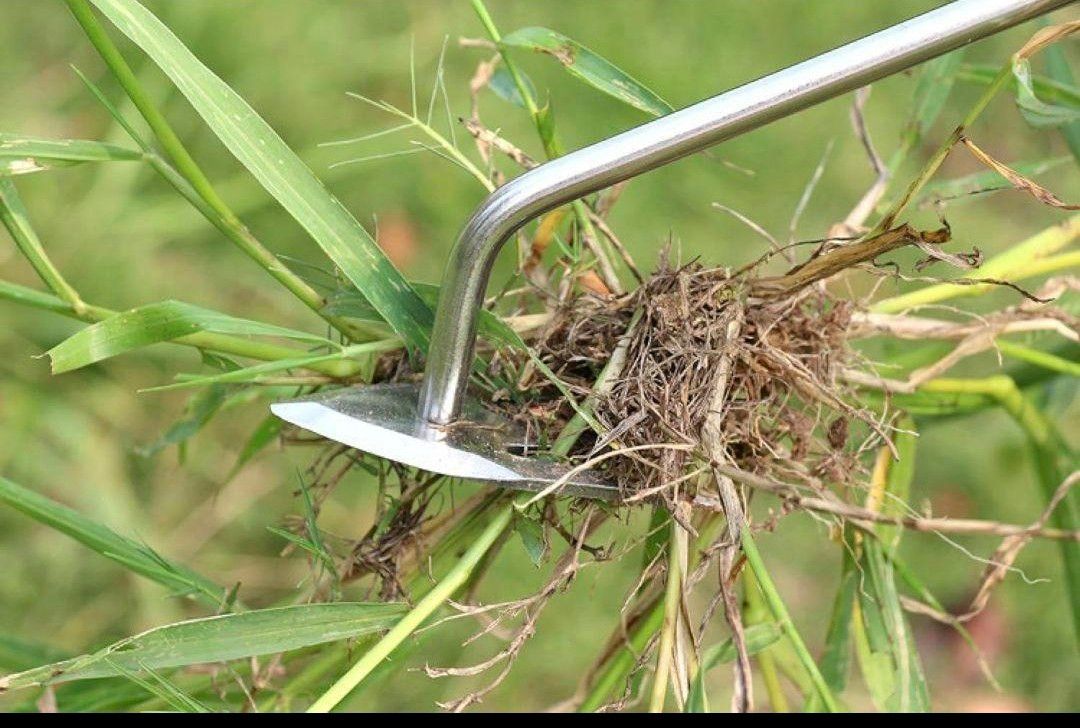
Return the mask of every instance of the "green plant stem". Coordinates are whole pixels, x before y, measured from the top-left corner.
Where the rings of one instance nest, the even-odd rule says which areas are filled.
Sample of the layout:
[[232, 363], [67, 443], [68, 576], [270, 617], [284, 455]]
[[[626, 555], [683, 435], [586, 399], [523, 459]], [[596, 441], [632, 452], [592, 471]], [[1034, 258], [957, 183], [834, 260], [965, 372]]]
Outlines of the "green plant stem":
[[30, 223], [28, 213], [19, 196], [13, 180], [8, 177], [0, 177], [0, 218], [18, 247], [42, 280], [53, 292], [71, 306], [72, 310], [79, 312], [85, 311], [86, 305], [77, 292], [66, 280], [48, 256], [41, 242]]
[[[778, 713], [790, 713], [790, 708], [780, 682], [772, 645], [757, 654], [754, 658], [758, 662], [772, 710]], [[762, 599], [759, 585], [751, 569], [743, 573], [745, 602], [744, 607], [744, 621], [747, 627], [768, 621], [768, 614]]]
[[663, 712], [668, 683], [672, 662], [675, 636], [682, 599], [682, 576], [679, 563], [680, 542], [686, 535], [680, 536], [681, 526], [673, 518], [670, 523], [671, 534], [668, 549], [666, 585], [665, 591], [662, 628], [657, 654], [657, 665], [653, 679], [649, 708], [650, 713]]
[[838, 712], [838, 705], [794, 624], [783, 601], [770, 577], [748, 527], [744, 525], [741, 533], [742, 547], [749, 567], [757, 581], [767, 606], [789, 641], [807, 672], [826, 709], [830, 712]]
[[628, 638], [626, 643], [608, 662], [579, 707], [577, 712], [593, 712], [600, 708], [619, 683], [631, 670], [638, 656], [645, 650], [653, 636], [662, 628], [665, 614], [665, 602], [657, 598], [640, 619]]
[[870, 238], [879, 235], [892, 227], [900, 216], [922, 188], [934, 176], [953, 148], [960, 140], [966, 131], [978, 118], [993, 98], [1012, 76], [1011, 71], [1011, 64], [1005, 64], [958, 126], [937, 149], [917, 176], [911, 182], [901, 198], [865, 238]]
[[[93, 12], [87, 0], [65, 0], [73, 15], [146, 122], [178, 172], [205, 204], [196, 206], [222, 233], [306, 305], [345, 335], [352, 337], [357, 333], [347, 321], [323, 313], [324, 300], [321, 295], [288, 268], [250, 232], [219, 195], [164, 116], [157, 108]], [[176, 182], [163, 172], [160, 164], [153, 167], [176, 187]]]
[[472, 6], [489, 36], [496, 45], [507, 69], [511, 76], [528, 111], [533, 118], [535, 122], [540, 112], [520, 72], [501, 46], [501, 35], [490, 14], [482, 0], [471, 0]]
[[[626, 679], [642, 653], [656, 634], [663, 626], [665, 600], [653, 596], [652, 602], [636, 612], [643, 615], [626, 641], [609, 659], [605, 667], [578, 708], [578, 712], [593, 712], [603, 705], [619, 682]], [[705, 547], [714, 541], [717, 530], [724, 520], [717, 515], [711, 513], [709, 518], [697, 527], [698, 535], [690, 550], [689, 573], [695, 569]], [[616, 634], [620, 636], [623, 632], [621, 622]]]
[[1080, 362], [1069, 360], [1050, 353], [1004, 340], [998, 340], [995, 345], [998, 350], [1004, 355], [1073, 377], [1080, 377]]
[[[483, 520], [487, 512], [509, 499], [503, 491], [494, 491], [471, 507], [463, 507], [451, 527], [436, 537], [437, 541], [428, 559], [415, 562], [409, 570], [410, 580], [408, 590], [410, 594], [422, 594], [431, 587], [428, 569], [439, 570], [444, 559], [448, 557], [456, 558], [456, 554], [464, 548], [464, 544], [473, 542], [486, 525]], [[300, 696], [308, 690], [321, 682], [341, 665], [346, 664], [351, 655], [356, 651], [357, 645], [338, 644], [326, 648], [323, 653], [303, 667], [281, 691], [280, 695], [267, 699], [259, 708], [264, 711], [276, 707], [281, 697], [287, 701]], [[381, 677], [389, 675], [393, 669], [392, 665], [389, 669], [376, 669], [367, 679], [368, 686]], [[401, 656], [411, 645], [405, 645], [397, 649], [393, 656]], [[373, 644], [375, 639], [365, 638], [363, 645]]]
[[[961, 278], [971, 279], [986, 278], [1024, 278], [1069, 268], [1080, 264], [1080, 251], [1052, 256], [1080, 237], [1080, 215], [1074, 215], [1063, 222], [1046, 229], [992, 258], [979, 268], [965, 273]], [[870, 307], [872, 311], [878, 313], [897, 313], [959, 297], [978, 295], [994, 288], [993, 284], [966, 284], [940, 283], [881, 300]]]
[[[168, 343], [182, 344], [204, 350], [263, 361], [277, 361], [301, 358], [308, 356], [307, 352], [295, 348], [210, 332], [199, 332], [172, 340]], [[88, 323], [96, 323], [119, 313], [111, 309], [84, 303], [81, 311], [65, 299], [8, 282], [0, 281], [0, 300], [7, 300], [26, 306], [62, 315]], [[359, 363], [346, 360], [317, 362], [305, 367], [335, 378], [351, 377], [362, 369]]]
[[455, 593], [468, 579], [473, 570], [509, 524], [515, 509], [515, 504], [506, 504], [497, 514], [444, 578], [417, 603], [415, 607], [378, 642], [359, 659], [355, 665], [333, 685], [307, 710], [311, 713], [327, 713], [336, 706], [368, 675]]
[[[920, 387], [920, 391], [954, 394], [974, 394], [992, 397], [1017, 423], [1025, 432], [1031, 444], [1039, 482], [1048, 501], [1052, 497], [1062, 481], [1075, 467], [1076, 459], [1068, 444], [1062, 441], [1051, 421], [1027, 398], [1010, 377], [1002, 374], [978, 379], [962, 379], [940, 378], [929, 381]], [[1066, 580], [1066, 587], [1072, 613], [1075, 634], [1080, 641], [1080, 543], [1064, 540], [1060, 544]], [[1054, 511], [1050, 519], [1056, 527], [1071, 531], [1080, 530], [1080, 511], [1073, 493], [1069, 493]]]
[[[545, 134], [542, 113], [537, 103], [517, 66], [501, 42], [501, 34], [482, 0], [471, 0], [472, 6], [489, 36], [494, 43], [536, 128], [546, 155], [549, 160], [562, 155], [563, 151], [554, 131]], [[580, 199], [570, 203], [582, 235], [600, 244], [598, 237], [585, 205]], [[612, 292], [617, 294], [622, 293], [621, 289]]]

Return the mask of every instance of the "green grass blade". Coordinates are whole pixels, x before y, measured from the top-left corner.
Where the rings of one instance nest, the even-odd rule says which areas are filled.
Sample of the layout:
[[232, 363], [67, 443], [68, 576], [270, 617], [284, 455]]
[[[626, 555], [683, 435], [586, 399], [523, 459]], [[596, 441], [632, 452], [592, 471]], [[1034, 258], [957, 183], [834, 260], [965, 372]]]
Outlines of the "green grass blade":
[[650, 89], [613, 64], [576, 41], [556, 31], [541, 27], [525, 27], [502, 37], [501, 44], [508, 46], [522, 48], [552, 56], [572, 75], [600, 91], [633, 107], [655, 116], [662, 116], [674, 110], [672, 106]]
[[7, 670], [24, 670], [46, 662], [58, 661], [70, 654], [51, 646], [36, 642], [28, 641], [22, 637], [9, 634], [0, 634], [0, 669]]
[[268, 415], [251, 433], [241, 450], [225, 481], [230, 482], [243, 468], [250, 460], [276, 439], [283, 429], [283, 421], [274, 415]]
[[[1046, 102], [1073, 107], [1080, 104], [1080, 90], [1071, 84], [1065, 83], [1037, 74], [1031, 74], [1031, 84], [1035, 94]], [[1001, 67], [982, 64], [964, 64], [957, 74], [957, 80], [976, 85], [984, 86], [992, 84]], [[1010, 85], [1015, 88], [1016, 80], [1010, 76]]]
[[389, 603], [357, 603], [339, 602], [279, 607], [189, 620], [156, 628], [112, 644], [94, 653], [38, 667], [0, 679], [0, 689], [13, 689], [60, 682], [121, 675], [119, 668], [137, 672], [147, 669], [160, 669], [219, 662], [277, 653], [344, 640], [388, 629], [406, 612], [404, 605]]
[[142, 152], [102, 142], [83, 140], [52, 140], [26, 137], [9, 133], [0, 132], [0, 176], [26, 174], [91, 162], [122, 161], [137, 161], [143, 158]]
[[[709, 647], [702, 653], [700, 666], [693, 682], [687, 699], [685, 713], [700, 713], [707, 712], [704, 678], [705, 673], [717, 665], [733, 662], [737, 656], [737, 649], [732, 640], [728, 639], [723, 642]], [[752, 657], [781, 639], [782, 633], [779, 624], [769, 622], [747, 626], [744, 635], [748, 654]]]
[[451, 569], [408, 613], [404, 615], [384, 637], [372, 647], [342, 676], [308, 708], [308, 713], [325, 713], [331, 711], [344, 699], [376, 668], [385, 660], [467, 582], [473, 570], [511, 522], [515, 507], [525, 502], [523, 497], [513, 504], [504, 504]]
[[270, 127], [239, 95], [201, 63], [166, 26], [135, 0], [92, 0], [94, 5], [123, 33], [139, 46], [165, 72], [217, 136], [275, 199], [304, 227], [337, 266], [409, 345], [425, 349], [433, 317], [431, 312], [366, 231]]
[[961, 48], [924, 64], [919, 76], [913, 96], [912, 116], [908, 133], [913, 135], [916, 142], [925, 136], [940, 115], [951, 92], [956, 76], [964, 57], [964, 49]]
[[77, 292], [66, 280], [48, 256], [30, 221], [28, 212], [23, 204], [13, 181], [9, 178], [0, 176], [0, 219], [21, 252], [44, 283], [55, 293], [77, 310], [84, 306]]
[[[512, 75], [504, 66], [499, 66], [488, 82], [488, 88], [497, 96], [517, 107], [528, 110], [525, 98], [518, 89]], [[536, 98], [535, 87], [527, 76], [521, 73], [521, 78], [531, 98]]]
[[863, 571], [868, 574], [859, 593], [861, 622], [856, 631], [865, 630], [865, 637], [859, 635], [856, 639], [864, 678], [876, 707], [880, 710], [892, 712], [925, 712], [929, 710], [929, 695], [911, 631], [899, 600], [892, 565], [885, 559], [881, 542], [864, 542]]
[[[1066, 99], [1055, 103], [1049, 103], [1038, 96], [1034, 85], [1029, 61], [1025, 58], [1015, 58], [1012, 65], [1012, 72], [1016, 85], [1016, 103], [1022, 115], [1029, 124], [1038, 128], [1067, 126], [1080, 122], [1080, 104]], [[1065, 87], [1068, 97], [1075, 97], [1078, 93], [1077, 89], [1058, 83]]]
[[295, 339], [324, 344], [332, 343], [320, 337], [291, 329], [235, 317], [175, 300], [168, 300], [135, 308], [115, 315], [79, 331], [49, 351], [54, 373], [67, 372], [146, 346], [176, 339], [199, 332], [204, 332], [248, 336], [269, 336]]
[[[748, 654], [752, 656], [760, 652], [778, 641], [782, 635], [782, 630], [778, 624], [771, 622], [766, 622], [748, 626], [744, 631], [744, 635]], [[718, 644], [713, 645], [703, 651], [701, 658], [701, 669], [707, 671], [719, 665], [733, 662], [737, 656], [736, 647], [730, 638]]]
[[139, 665], [139, 670], [147, 674], [149, 679], [142, 677], [134, 670], [106, 656], [105, 661], [121, 676], [136, 686], [160, 699], [175, 711], [183, 713], [212, 713], [209, 708], [196, 699], [190, 696], [180, 688], [158, 674], [145, 665]]
[[[1054, 44], [1044, 49], [1044, 54], [1047, 73], [1050, 79], [1067, 87], [1075, 89], [1075, 79], [1064, 52], [1060, 44]], [[1075, 160], [1080, 164], [1080, 122], [1063, 125], [1060, 131]]]
[[811, 682], [824, 708], [829, 712], [839, 712], [839, 706], [832, 692], [826, 683], [790, 616], [788, 609], [781, 598], [757, 548], [749, 528], [744, 525], [741, 535], [742, 548], [748, 565], [756, 580], [769, 610], [787, 638], [799, 661], [808, 674]]
[[841, 694], [846, 689], [851, 661], [851, 631], [854, 605], [859, 579], [855, 561], [850, 551], [850, 534], [846, 528], [842, 535], [841, 546], [843, 553], [840, 582], [835, 598], [825, 641], [825, 646], [820, 662], [820, 668], [824, 681], [835, 694]]
[[253, 382], [269, 374], [312, 366], [330, 362], [352, 360], [358, 357], [369, 356], [401, 348], [401, 342], [397, 339], [389, 339], [344, 347], [341, 351], [329, 354], [295, 358], [263, 363], [226, 372], [202, 376], [186, 376], [182, 381], [157, 387], [149, 388], [143, 391], [153, 392], [220, 384], [233, 384]]
[[181, 446], [199, 431], [220, 411], [226, 400], [226, 389], [222, 386], [213, 386], [191, 397], [186, 406], [184, 416], [169, 427], [162, 436], [149, 445], [140, 449], [139, 453], [146, 457], [151, 457], [173, 445]]
[[214, 607], [220, 606], [226, 596], [226, 590], [193, 571], [164, 559], [147, 546], [127, 538], [67, 507], [0, 476], [0, 501], [41, 523], [65, 534], [93, 550], [120, 563], [130, 570], [155, 581], [179, 593], [192, 594]]

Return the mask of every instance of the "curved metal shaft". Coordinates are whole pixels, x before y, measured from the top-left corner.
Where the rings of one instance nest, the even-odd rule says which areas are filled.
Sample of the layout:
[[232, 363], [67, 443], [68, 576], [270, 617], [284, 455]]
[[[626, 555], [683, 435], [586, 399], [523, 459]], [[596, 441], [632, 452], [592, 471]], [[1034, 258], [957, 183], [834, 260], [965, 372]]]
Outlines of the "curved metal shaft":
[[420, 415], [430, 422], [443, 425], [456, 419], [470, 372], [479, 313], [496, 255], [513, 233], [535, 217], [590, 193], [658, 167], [1027, 20], [1068, 4], [1071, 0], [959, 0], [909, 20], [549, 162], [519, 176], [492, 193], [473, 213], [452, 249], [443, 279], [420, 401]]

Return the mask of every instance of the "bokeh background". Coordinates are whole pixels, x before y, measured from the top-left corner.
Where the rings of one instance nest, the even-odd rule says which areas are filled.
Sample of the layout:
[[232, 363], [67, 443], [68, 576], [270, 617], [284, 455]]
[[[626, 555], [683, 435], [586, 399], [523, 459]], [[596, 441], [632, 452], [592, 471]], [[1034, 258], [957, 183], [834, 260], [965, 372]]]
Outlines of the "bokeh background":
[[[228, 584], [240, 581], [248, 604], [268, 604], [289, 597], [309, 572], [302, 557], [279, 558], [282, 541], [265, 529], [298, 510], [291, 491], [311, 452], [271, 449], [227, 485], [223, 481], [248, 433], [266, 412], [262, 398], [224, 412], [188, 444], [183, 463], [175, 447], [148, 457], [142, 450], [183, 413], [185, 393], [139, 394], [139, 390], [200, 366], [195, 352], [165, 345], [55, 378], [40, 354], [76, 329], [68, 320], [2, 303], [0, 315], [0, 471]], [[483, 193], [474, 180], [436, 156], [418, 155], [329, 169], [348, 157], [408, 148], [407, 137], [378, 139], [356, 148], [316, 145], [389, 127], [393, 120], [344, 95], [349, 90], [408, 106], [410, 44], [414, 47], [420, 97], [426, 99], [444, 40], [446, 81], [454, 114], [468, 114], [467, 80], [487, 52], [458, 47], [458, 38], [483, 35], [466, 1], [175, 0], [146, 3], [208, 64], [263, 115], [363, 222], [378, 218], [381, 243], [412, 277], [436, 282], [453, 234]], [[50, 254], [88, 301], [117, 309], [173, 297], [240, 315], [319, 331], [318, 322], [175, 196], [145, 166], [113, 163], [22, 177], [18, 184]], [[492, 0], [489, 7], [504, 33], [525, 25], [544, 25], [568, 34], [615, 62], [679, 107], [935, 6], [930, 0], [763, 0], [657, 0], [512, 2]], [[828, 144], [834, 147], [795, 237], [821, 237], [871, 183], [870, 167], [848, 124], [849, 97], [830, 102], [632, 182], [613, 214], [613, 225], [645, 268], [670, 235], [682, 257], [734, 264], [760, 254], [762, 244], [740, 224], [709, 206], [716, 200], [743, 212], [785, 239], [794, 207]], [[1012, 574], [973, 627], [1005, 690], [997, 695], [980, 679], [969, 654], [949, 631], [915, 617], [937, 709], [1006, 707], [1060, 710], [1080, 707], [1077, 663], [1054, 546], [1034, 543], [1017, 563], [1034, 584]], [[0, 509], [0, 634], [77, 653], [147, 627], [192, 614], [192, 608], [67, 539], [12, 512]], [[0, 130], [44, 136], [127, 141], [69, 68], [77, 65], [119, 102], [123, 97], [61, 2], [0, 0]], [[919, 449], [914, 501], [940, 514], [1027, 522], [1039, 511], [1041, 499], [1022, 437], [1003, 414], [991, 412], [928, 426]], [[639, 560], [585, 570], [571, 591], [555, 599], [511, 678], [483, 703], [487, 710], [542, 709], [570, 695], [613, 624]], [[263, 241], [280, 254], [323, 265], [317, 246], [253, 183], [153, 64], [115, 34], [136, 72], [228, 200]], [[811, 646], [820, 645], [838, 570], [838, 552], [821, 525], [797, 515], [762, 541], [765, 554]], [[572, 79], [548, 59], [521, 54], [521, 62], [543, 94], [549, 92], [565, 145], [575, 148], [645, 120], [638, 113]], [[961, 243], [993, 253], [1062, 218], [1061, 214], [1012, 193], [949, 209], [949, 219]], [[961, 605], [970, 598], [983, 564], [939, 538], [908, 537], [908, 557], [945, 604]], [[973, 135], [1003, 160], [1033, 160], [1067, 153], [1057, 134], [1030, 130], [1006, 97], [985, 112]], [[362, 692], [349, 708], [426, 710], [465, 691], [474, 680], [433, 680], [409, 669]], [[901, 75], [876, 85], [867, 109], [868, 128], [885, 156], [894, 148], [908, 113], [914, 79]], [[346, 482], [321, 517], [325, 530], [347, 536], [362, 533], [371, 514], [371, 488], [359, 479]], [[454, 664], [498, 649], [491, 640], [461, 649], [468, 626], [454, 625], [429, 634], [411, 666]], [[489, 600], [525, 594], [542, 578], [519, 548], [507, 548], [484, 591]], [[484, 120], [539, 157], [534, 135], [521, 112], [487, 92], [481, 99]], [[907, 174], [955, 124], [980, 90], [962, 83]], [[973, 46], [970, 61], [999, 64], [1034, 31], [1031, 24]], [[32, 272], [6, 237], [0, 234], [0, 278], [36, 286]], [[1076, 168], [1068, 164], [1041, 179], [1067, 200], [1080, 197]], [[947, 177], [976, 170], [960, 153], [946, 164]], [[1074, 441], [1077, 408], [1056, 411]], [[988, 555], [996, 544], [985, 539], [962, 542], [975, 554]], [[924, 210], [911, 222], [934, 226], [935, 216]], [[716, 691], [722, 696], [728, 677], [717, 670]], [[994, 363], [984, 358], [967, 371], [985, 370]]]

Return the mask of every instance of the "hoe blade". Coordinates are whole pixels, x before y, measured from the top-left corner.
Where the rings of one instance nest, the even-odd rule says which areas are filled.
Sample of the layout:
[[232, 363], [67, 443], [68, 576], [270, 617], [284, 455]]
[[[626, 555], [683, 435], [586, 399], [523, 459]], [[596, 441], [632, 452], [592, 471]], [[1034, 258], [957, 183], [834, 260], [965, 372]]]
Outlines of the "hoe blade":
[[[508, 444], [521, 439], [514, 437], [509, 423], [474, 403], [466, 403], [464, 420], [448, 428], [440, 428], [422, 420], [417, 412], [418, 386], [411, 384], [380, 384], [332, 391], [292, 401], [271, 404], [271, 410], [276, 416], [303, 429], [376, 456], [428, 471], [457, 478], [479, 481], [517, 490], [540, 491], [569, 472], [567, 466], [535, 457], [522, 457], [508, 452]], [[617, 497], [619, 491], [594, 472], [586, 471], [570, 477], [558, 492], [562, 494], [609, 500]]]

